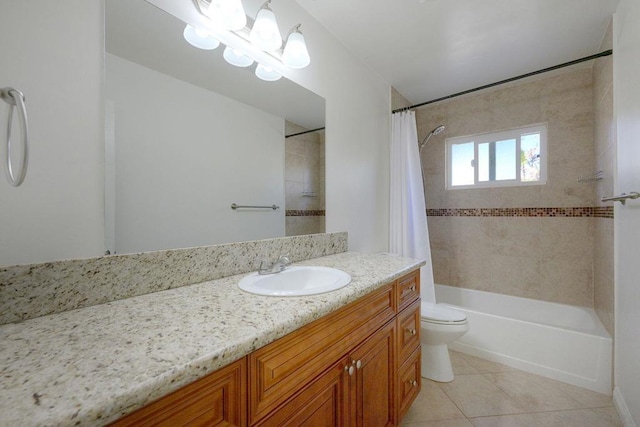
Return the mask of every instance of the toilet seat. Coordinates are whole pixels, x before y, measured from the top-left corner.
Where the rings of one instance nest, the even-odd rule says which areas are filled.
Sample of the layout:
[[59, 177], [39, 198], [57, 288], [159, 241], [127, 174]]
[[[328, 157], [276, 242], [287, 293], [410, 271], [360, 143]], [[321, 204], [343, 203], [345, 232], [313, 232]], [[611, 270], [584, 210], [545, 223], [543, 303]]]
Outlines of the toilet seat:
[[421, 302], [421, 321], [437, 324], [463, 324], [467, 323], [467, 319], [466, 314], [460, 311], [444, 305], [425, 302]]

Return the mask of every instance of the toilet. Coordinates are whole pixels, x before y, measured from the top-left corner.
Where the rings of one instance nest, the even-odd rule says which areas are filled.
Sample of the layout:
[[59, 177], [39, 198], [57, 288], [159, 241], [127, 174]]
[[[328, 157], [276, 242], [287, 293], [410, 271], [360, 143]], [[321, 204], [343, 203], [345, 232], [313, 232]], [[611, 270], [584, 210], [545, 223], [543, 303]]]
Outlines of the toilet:
[[447, 306], [422, 301], [421, 306], [421, 341], [422, 353], [421, 368], [423, 377], [440, 382], [449, 382], [453, 380], [454, 376], [448, 351], [447, 344], [459, 338], [469, 330], [468, 322], [465, 313]]

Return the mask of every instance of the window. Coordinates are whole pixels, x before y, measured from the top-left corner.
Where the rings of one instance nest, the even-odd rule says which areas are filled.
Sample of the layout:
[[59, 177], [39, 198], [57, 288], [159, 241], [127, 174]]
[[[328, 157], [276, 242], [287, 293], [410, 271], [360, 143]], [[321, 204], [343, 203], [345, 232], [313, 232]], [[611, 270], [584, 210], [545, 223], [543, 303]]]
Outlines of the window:
[[499, 132], [447, 139], [447, 188], [451, 189], [466, 188], [478, 188], [526, 185], [538, 185], [546, 183], [546, 140], [547, 128], [546, 124], [540, 124]]

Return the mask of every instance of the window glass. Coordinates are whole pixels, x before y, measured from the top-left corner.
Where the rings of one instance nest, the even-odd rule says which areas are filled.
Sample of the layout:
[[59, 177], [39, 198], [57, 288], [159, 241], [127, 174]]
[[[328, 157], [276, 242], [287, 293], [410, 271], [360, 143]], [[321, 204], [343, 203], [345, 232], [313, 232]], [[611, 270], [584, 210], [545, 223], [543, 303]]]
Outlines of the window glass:
[[478, 181], [489, 181], [512, 180], [516, 179], [516, 159], [515, 155], [516, 149], [516, 139], [509, 139], [507, 140], [497, 141], [478, 144]]
[[521, 180], [525, 182], [540, 181], [540, 133], [533, 133], [531, 134], [522, 135], [521, 140], [521, 154], [520, 158]]
[[509, 130], [447, 139], [448, 153], [448, 188], [466, 188], [542, 184], [546, 183], [546, 138], [547, 128], [546, 124], [540, 124]]
[[471, 142], [459, 144], [453, 144], [451, 147], [451, 155], [452, 185], [456, 186], [465, 185], [474, 185], [474, 169], [473, 165], [474, 161], [474, 143], [472, 140]]

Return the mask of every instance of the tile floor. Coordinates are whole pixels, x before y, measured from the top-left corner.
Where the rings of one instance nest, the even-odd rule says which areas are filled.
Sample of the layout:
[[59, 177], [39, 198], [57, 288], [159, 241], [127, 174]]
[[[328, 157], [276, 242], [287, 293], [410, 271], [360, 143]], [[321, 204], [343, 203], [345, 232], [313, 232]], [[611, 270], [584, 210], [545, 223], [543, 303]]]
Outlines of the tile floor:
[[403, 420], [401, 427], [539, 427], [623, 427], [619, 418], [611, 397], [518, 370], [461, 353], [450, 351], [455, 378], [451, 383], [440, 383], [423, 379], [421, 392]]

